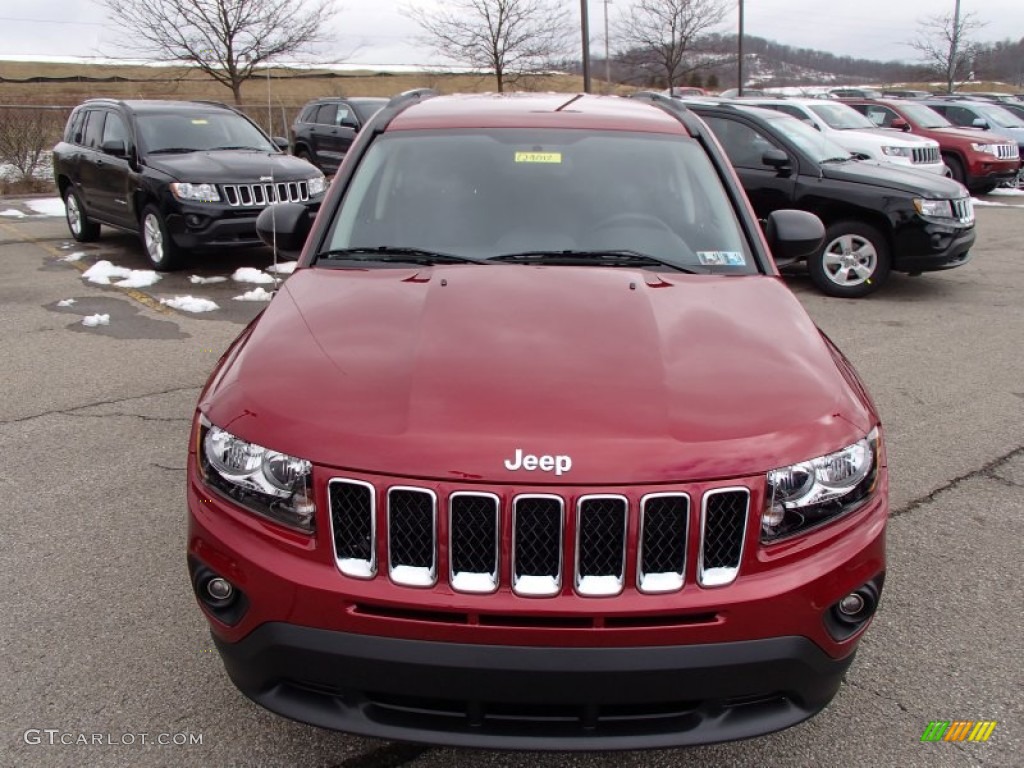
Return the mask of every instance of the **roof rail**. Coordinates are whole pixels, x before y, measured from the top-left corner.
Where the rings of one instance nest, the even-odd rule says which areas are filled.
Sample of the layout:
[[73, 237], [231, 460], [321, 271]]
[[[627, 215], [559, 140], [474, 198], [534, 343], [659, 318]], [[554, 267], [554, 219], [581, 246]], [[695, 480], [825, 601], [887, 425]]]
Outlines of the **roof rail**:
[[692, 136], [703, 135], [703, 130], [700, 122], [687, 107], [676, 98], [654, 91], [641, 91], [629, 95], [627, 98], [637, 99], [649, 102], [671, 115], [686, 127]]
[[403, 92], [391, 98], [389, 102], [371, 118], [369, 123], [374, 133], [383, 132], [394, 118], [407, 108], [415, 103], [440, 95], [436, 90], [429, 88], [418, 88]]

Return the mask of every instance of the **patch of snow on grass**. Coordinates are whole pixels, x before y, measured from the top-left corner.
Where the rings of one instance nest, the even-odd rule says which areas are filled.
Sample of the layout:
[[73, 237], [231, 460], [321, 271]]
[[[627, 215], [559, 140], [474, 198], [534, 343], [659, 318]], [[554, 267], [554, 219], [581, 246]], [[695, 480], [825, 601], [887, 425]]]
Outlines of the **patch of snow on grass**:
[[61, 198], [54, 197], [50, 198], [35, 199], [26, 201], [25, 205], [38, 214], [48, 216], [62, 217], [65, 216], [65, 204]]
[[22, 218], [27, 217], [25, 213], [19, 210], [15, 209], [8, 209], [6, 210], [0, 211], [0, 216], [15, 218]]
[[297, 266], [297, 261], [288, 261], [269, 266], [265, 271], [269, 273], [282, 274], [288, 275], [292, 274]]
[[219, 309], [219, 305], [210, 300], [187, 295], [185, 296], [178, 296], [168, 299], [160, 299], [161, 304], [166, 305], [178, 310], [195, 313], [212, 311]]
[[57, 307], [67, 307], [72, 305], [75, 303], [75, 299], [71, 298], [71, 299], [62, 300], [57, 303]]
[[265, 273], [258, 269], [250, 267], [240, 267], [232, 274], [231, 279], [235, 281], [256, 284], [267, 284], [275, 282], [275, 278], [271, 275]]
[[189, 276], [191, 284], [213, 284], [227, 281], [227, 278], [222, 276], [204, 277], [196, 275]]
[[87, 316], [82, 319], [82, 325], [89, 327], [96, 327], [100, 325], [109, 325], [110, 319], [109, 314], [96, 314]]
[[257, 287], [239, 296], [235, 296], [233, 300], [240, 301], [270, 301], [273, 296], [273, 293], [267, 291], [258, 285]]

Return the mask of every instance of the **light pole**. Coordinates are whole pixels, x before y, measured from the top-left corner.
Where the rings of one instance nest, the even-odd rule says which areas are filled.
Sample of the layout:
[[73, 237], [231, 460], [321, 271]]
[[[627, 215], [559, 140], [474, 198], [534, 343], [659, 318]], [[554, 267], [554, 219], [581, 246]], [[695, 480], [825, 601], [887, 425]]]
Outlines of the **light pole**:
[[604, 0], [604, 16], [605, 50], [605, 73], [606, 87], [610, 93], [611, 83], [610, 50], [609, 35], [608, 6], [611, 0]]
[[738, 45], [738, 97], [743, 95], [744, 70], [743, 67], [743, 49], [744, 27], [744, 0], [739, 0], [739, 6]]
[[582, 43], [583, 89], [585, 93], [591, 93], [590, 58], [589, 33], [588, 0], [581, 0], [581, 23]]

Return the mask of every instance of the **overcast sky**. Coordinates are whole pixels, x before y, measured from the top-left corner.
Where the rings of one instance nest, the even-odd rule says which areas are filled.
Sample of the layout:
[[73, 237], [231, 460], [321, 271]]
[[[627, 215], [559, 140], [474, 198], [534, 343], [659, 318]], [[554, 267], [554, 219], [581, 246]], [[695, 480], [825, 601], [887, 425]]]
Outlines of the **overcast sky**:
[[[850, 56], [883, 60], [896, 59], [912, 60], [915, 54], [905, 43], [915, 36], [919, 19], [954, 8], [954, 0], [745, 0], [746, 33], [797, 47], [812, 48]], [[78, 0], [34, 0], [30, 3], [0, 0], [0, 58], [30, 56], [117, 56], [115, 28], [100, 3]], [[438, 55], [414, 41], [419, 29], [402, 11], [409, 0], [337, 0], [341, 9], [334, 27], [332, 55], [355, 51], [348, 62], [372, 64], [436, 64], [442, 61]], [[963, 12], [974, 12], [986, 25], [975, 36], [984, 41], [1024, 38], [1024, 0], [962, 0]], [[604, 13], [606, 6], [603, 0], [589, 0], [592, 45], [599, 56], [604, 51]], [[629, 0], [615, 0], [607, 5], [613, 25], [611, 48], [615, 51], [614, 19], [629, 6]], [[579, 17], [579, 1], [562, 0]], [[736, 30], [735, 13], [722, 31]], [[444, 5], [437, 0], [418, 0], [419, 5]]]

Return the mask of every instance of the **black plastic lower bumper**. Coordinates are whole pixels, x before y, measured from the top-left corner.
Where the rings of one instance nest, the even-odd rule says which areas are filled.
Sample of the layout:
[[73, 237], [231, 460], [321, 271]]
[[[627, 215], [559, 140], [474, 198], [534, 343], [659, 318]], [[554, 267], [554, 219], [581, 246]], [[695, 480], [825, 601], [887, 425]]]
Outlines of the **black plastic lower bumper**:
[[318, 726], [387, 739], [470, 747], [552, 750], [597, 750], [672, 747], [748, 738], [789, 727], [814, 715], [833, 698], [854, 655], [835, 661], [804, 637], [791, 637], [676, 647], [583, 648], [470, 645], [363, 636], [276, 623], [264, 625], [235, 645], [214, 639], [232, 680], [246, 696], [276, 713]]
[[970, 262], [971, 256], [970, 249], [975, 244], [976, 234], [973, 228], [959, 231], [937, 227], [930, 227], [925, 231], [916, 234], [912, 243], [909, 238], [903, 242], [897, 242], [894, 248], [892, 268], [897, 271], [915, 273], [944, 270], [958, 267]]

